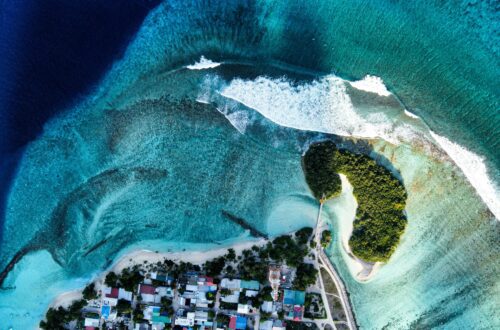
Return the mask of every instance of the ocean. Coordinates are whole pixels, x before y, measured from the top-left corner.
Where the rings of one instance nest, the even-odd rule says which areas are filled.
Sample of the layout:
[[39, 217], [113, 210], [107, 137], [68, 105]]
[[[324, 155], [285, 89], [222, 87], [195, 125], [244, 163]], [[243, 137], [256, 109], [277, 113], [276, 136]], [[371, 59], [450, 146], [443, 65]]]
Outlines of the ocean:
[[78, 288], [132, 247], [189, 249], [190, 244], [206, 244], [207, 248], [250, 235], [225, 217], [223, 210], [246, 220], [250, 225], [273, 236], [313, 224], [318, 207], [307, 187], [301, 168], [301, 156], [310, 143], [330, 138], [343, 146], [363, 150], [391, 169], [402, 180], [408, 192], [408, 227], [395, 254], [369, 282], [358, 282], [352, 272], [339, 233], [352, 208], [352, 198], [328, 202], [323, 215], [334, 231], [334, 242], [327, 252], [346, 283], [358, 324], [364, 329], [466, 328], [491, 329], [500, 327], [499, 229], [500, 135], [499, 88], [499, 12], [495, 1], [468, 2], [444, 1], [405, 2], [401, 1], [138, 1], [8, 2], [0, 3], [0, 62], [1, 210], [0, 267], [4, 268], [18, 251], [26, 247], [30, 252], [20, 260], [7, 277], [0, 292], [0, 329], [34, 329], [51, 301], [58, 293]]

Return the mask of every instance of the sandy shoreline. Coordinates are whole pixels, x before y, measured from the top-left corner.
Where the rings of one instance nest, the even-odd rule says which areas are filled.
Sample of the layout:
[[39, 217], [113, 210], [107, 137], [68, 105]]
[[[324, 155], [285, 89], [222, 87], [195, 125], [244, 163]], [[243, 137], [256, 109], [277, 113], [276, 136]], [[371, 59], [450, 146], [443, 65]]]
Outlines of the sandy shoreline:
[[[119, 273], [124, 269], [139, 264], [143, 264], [145, 260], [149, 263], [161, 262], [167, 259], [177, 262], [189, 262], [193, 264], [201, 264], [206, 261], [226, 254], [228, 249], [231, 248], [235, 250], [236, 255], [240, 255], [244, 249], [250, 249], [253, 245], [261, 246], [266, 244], [268, 240], [262, 238], [255, 240], [248, 240], [225, 245], [217, 246], [207, 249], [201, 246], [190, 250], [163, 252], [157, 252], [145, 249], [140, 249], [134, 250], [122, 256], [107, 269], [101, 272], [88, 283], [95, 282], [97, 288], [102, 284], [107, 273], [111, 271]], [[62, 293], [55, 298], [47, 308], [60, 306], [67, 307], [74, 301], [82, 298], [83, 287], [80, 289]]]
[[337, 207], [335, 207], [338, 218], [338, 226], [340, 242], [345, 255], [344, 259], [353, 278], [360, 282], [366, 282], [373, 278], [382, 265], [382, 263], [372, 263], [366, 262], [358, 258], [353, 254], [349, 245], [349, 240], [352, 234], [353, 228], [353, 222], [355, 218], [357, 203], [353, 195], [353, 187], [349, 182], [345, 175], [340, 174], [342, 185], [342, 190], [341, 195], [337, 197], [338, 205], [342, 210]]

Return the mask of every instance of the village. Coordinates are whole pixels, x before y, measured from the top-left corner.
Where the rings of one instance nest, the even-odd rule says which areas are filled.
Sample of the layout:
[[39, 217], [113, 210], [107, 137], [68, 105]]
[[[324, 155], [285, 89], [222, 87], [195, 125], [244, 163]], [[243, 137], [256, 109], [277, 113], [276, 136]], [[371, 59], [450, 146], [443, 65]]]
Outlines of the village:
[[[109, 272], [102, 283], [91, 283], [83, 291], [83, 299], [73, 302], [69, 308], [49, 309], [45, 320], [40, 323], [41, 329], [53, 329], [60, 325], [62, 329], [83, 329], [87, 330], [108, 329], [150, 330], [173, 329], [222, 329], [241, 330], [248, 329], [271, 330], [300, 329], [344, 329], [343, 311], [335, 312], [333, 306], [328, 307], [328, 299], [323, 289], [316, 260], [316, 242], [312, 237], [312, 228], [304, 228], [291, 235], [280, 236], [263, 246], [253, 246], [238, 255], [230, 247], [225, 255], [207, 261], [202, 265], [195, 265], [181, 261], [177, 263], [167, 259], [162, 262], [138, 264], [122, 270], [120, 274]], [[331, 238], [329, 231], [324, 231], [320, 244], [326, 246]], [[337, 315], [337, 326], [332, 323], [332, 312]]]

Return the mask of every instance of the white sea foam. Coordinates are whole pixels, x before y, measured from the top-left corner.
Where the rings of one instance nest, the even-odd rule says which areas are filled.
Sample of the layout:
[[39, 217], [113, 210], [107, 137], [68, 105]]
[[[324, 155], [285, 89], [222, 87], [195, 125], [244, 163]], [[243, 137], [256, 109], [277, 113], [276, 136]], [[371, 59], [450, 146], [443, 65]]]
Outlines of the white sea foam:
[[439, 135], [431, 131], [430, 133], [436, 141], [462, 171], [478, 194], [486, 204], [497, 219], [500, 219], [500, 195], [499, 190], [495, 183], [489, 178], [488, 171], [484, 161], [484, 158], [451, 141], [445, 137]]
[[354, 88], [368, 92], [377, 94], [381, 96], [390, 96], [391, 94], [387, 89], [383, 81], [380, 77], [370, 75], [366, 75], [362, 80], [355, 81], [353, 82], [349, 82]]
[[404, 111], [405, 115], [407, 115], [409, 117], [416, 119], [420, 119], [420, 117], [405, 109]]
[[[345, 81], [335, 76], [328, 76], [311, 83], [295, 86], [285, 79], [272, 79], [264, 77], [259, 77], [254, 80], [235, 79], [226, 85], [219, 85], [221, 95], [241, 103], [257, 111], [267, 118], [280, 125], [299, 129], [316, 131], [351, 137], [366, 138], [381, 138], [393, 144], [404, 142], [410, 143], [418, 139], [435, 144], [434, 139], [442, 149], [444, 149], [466, 176], [479, 195], [497, 218], [500, 218], [500, 197], [495, 183], [489, 178], [487, 168], [482, 158], [453, 142], [429, 131], [423, 124], [419, 127], [415, 124], [388, 115], [382, 111], [364, 112], [354, 107], [345, 87]], [[401, 108], [409, 118], [416, 119], [420, 118]]]
[[201, 56], [200, 60], [191, 65], [188, 65], [185, 67], [191, 70], [200, 70], [213, 68], [217, 67], [221, 65], [221, 63], [215, 62], [202, 56]]
[[[221, 87], [220, 95], [239, 102], [257, 111], [263, 116], [280, 125], [305, 130], [310, 130], [334, 134], [342, 136], [365, 138], [375, 138], [379, 137], [396, 144], [407, 139], [410, 132], [407, 128], [405, 123], [396, 121], [388, 117], [385, 113], [378, 111], [362, 113], [356, 111], [347, 92], [345, 81], [335, 76], [328, 76], [321, 79], [307, 84], [295, 86], [285, 79], [272, 79], [265, 77], [259, 77], [254, 80], [233, 79], [228, 85]], [[399, 128], [405, 126], [404, 130]]]

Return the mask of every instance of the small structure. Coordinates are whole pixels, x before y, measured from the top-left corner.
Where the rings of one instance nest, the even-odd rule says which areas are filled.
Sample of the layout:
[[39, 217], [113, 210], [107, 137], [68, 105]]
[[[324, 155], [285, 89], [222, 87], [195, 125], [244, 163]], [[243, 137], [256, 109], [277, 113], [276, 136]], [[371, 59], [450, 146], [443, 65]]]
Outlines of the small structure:
[[87, 317], [84, 320], [84, 325], [85, 329], [90, 328], [94, 329], [95, 328], [99, 328], [100, 322], [101, 321], [97, 318]]
[[274, 305], [272, 301], [264, 301], [261, 306], [261, 310], [266, 313], [272, 313], [276, 310], [274, 310]]
[[176, 317], [175, 320], [175, 325], [177, 325], [183, 327], [193, 327], [195, 323], [195, 312], [186, 312], [182, 310], [181, 311], [181, 315]]
[[237, 313], [240, 314], [251, 314], [251, 306], [250, 306], [246, 304], [238, 304], [237, 307]]
[[273, 324], [272, 330], [286, 330], [286, 325], [283, 321], [279, 320], [275, 320]]
[[267, 321], [260, 322], [259, 326], [259, 330], [272, 330], [273, 328], [273, 321], [271, 320], [265, 320]]
[[[161, 308], [157, 306], [147, 306], [147, 307], [144, 311], [144, 319], [149, 321], [152, 325], [157, 324], [169, 324], [171, 323], [171, 319], [166, 314], [164, 315], [161, 314]], [[159, 327], [160, 326], [156, 325], [155, 328]]]
[[116, 306], [119, 299], [123, 299], [130, 302], [132, 301], [132, 292], [126, 290], [122, 288], [113, 288], [105, 286], [102, 289], [103, 294], [102, 301], [102, 305]]

